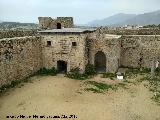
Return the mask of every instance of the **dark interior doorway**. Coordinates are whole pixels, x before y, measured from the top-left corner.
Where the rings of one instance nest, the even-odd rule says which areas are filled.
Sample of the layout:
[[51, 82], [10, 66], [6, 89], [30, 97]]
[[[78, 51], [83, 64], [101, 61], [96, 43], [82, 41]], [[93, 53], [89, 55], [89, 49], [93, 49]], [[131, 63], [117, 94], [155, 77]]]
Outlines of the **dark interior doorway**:
[[59, 73], [66, 73], [67, 71], [67, 62], [63, 61], [57, 61], [57, 68]]
[[95, 63], [96, 71], [99, 72], [106, 72], [106, 58], [105, 54], [101, 51], [98, 51], [95, 55]]
[[62, 25], [61, 27], [61, 23], [57, 23], [57, 29], [61, 29]]

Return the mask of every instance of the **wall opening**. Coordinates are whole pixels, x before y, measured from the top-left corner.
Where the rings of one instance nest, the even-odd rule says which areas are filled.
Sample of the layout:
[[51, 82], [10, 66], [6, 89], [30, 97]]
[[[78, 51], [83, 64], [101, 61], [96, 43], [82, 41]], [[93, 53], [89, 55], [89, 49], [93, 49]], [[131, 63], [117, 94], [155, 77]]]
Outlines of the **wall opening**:
[[97, 72], [106, 72], [106, 58], [105, 54], [101, 51], [98, 51], [95, 55], [95, 67]]
[[77, 45], [77, 43], [76, 42], [72, 42], [72, 47], [76, 47]]
[[67, 71], [67, 62], [63, 61], [59, 60], [61, 61], [57, 61], [57, 69], [59, 73], [66, 73]]
[[57, 29], [61, 29], [62, 28], [61, 23], [57, 23]]
[[50, 47], [51, 45], [51, 41], [47, 41], [47, 47]]

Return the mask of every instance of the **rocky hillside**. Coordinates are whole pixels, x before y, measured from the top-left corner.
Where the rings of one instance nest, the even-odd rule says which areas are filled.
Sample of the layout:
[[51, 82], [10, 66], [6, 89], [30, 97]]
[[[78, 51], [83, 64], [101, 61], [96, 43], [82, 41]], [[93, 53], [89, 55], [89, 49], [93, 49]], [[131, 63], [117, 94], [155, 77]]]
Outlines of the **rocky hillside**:
[[0, 29], [37, 29], [38, 27], [38, 25], [33, 23], [26, 23], [12, 22], [1, 22], [0, 25]]
[[89, 26], [117, 26], [132, 25], [142, 25], [142, 26], [146, 25], [153, 24], [157, 25], [160, 24], [160, 10], [156, 11], [148, 13], [141, 14], [137, 15], [133, 14], [122, 14], [124, 13], [117, 14], [113, 16], [100, 20], [95, 20], [91, 22], [88, 23]]

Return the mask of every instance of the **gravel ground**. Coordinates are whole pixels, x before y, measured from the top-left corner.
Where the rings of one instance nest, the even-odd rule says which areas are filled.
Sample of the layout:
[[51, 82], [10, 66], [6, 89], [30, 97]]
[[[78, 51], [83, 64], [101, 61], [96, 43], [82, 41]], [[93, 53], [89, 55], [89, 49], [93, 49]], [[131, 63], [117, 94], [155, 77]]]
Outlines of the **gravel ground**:
[[[140, 83], [136, 85], [132, 84], [128, 85], [128, 89], [120, 88], [116, 91], [112, 90], [106, 91], [104, 94], [100, 93], [94, 93], [90, 91], [84, 91], [85, 85], [85, 81], [72, 80], [63, 76], [62, 74], [57, 76], [53, 76], [35, 77], [31, 78], [33, 82], [31, 83], [25, 83], [24, 86], [18, 87], [10, 90], [0, 97], [0, 120], [10, 120], [5, 116], [16, 116], [23, 115], [25, 116], [42, 115], [46, 117], [49, 116], [75, 115], [76, 118], [71, 118], [71, 120], [160, 120], [160, 108], [151, 98], [151, 93], [143, 84], [145, 83]], [[98, 82], [103, 82], [111, 84], [115, 84], [116, 82], [97, 76], [97, 77], [90, 79]], [[18, 118], [10, 119], [11, 120], [43, 120], [39, 118], [35, 119], [31, 118], [26, 118], [22, 119]], [[45, 118], [44, 120], [62, 120], [66, 118]]]

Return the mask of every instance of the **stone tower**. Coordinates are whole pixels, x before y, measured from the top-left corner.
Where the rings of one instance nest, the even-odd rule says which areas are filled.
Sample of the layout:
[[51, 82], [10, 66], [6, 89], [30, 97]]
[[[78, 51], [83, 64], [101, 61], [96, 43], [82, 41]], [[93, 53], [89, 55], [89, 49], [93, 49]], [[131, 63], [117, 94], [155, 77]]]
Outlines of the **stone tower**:
[[40, 28], [43, 29], [54, 29], [69, 28], [73, 28], [74, 27], [73, 18], [71, 17], [57, 17], [57, 19], [53, 19], [50, 17], [38, 17], [39, 23]]

